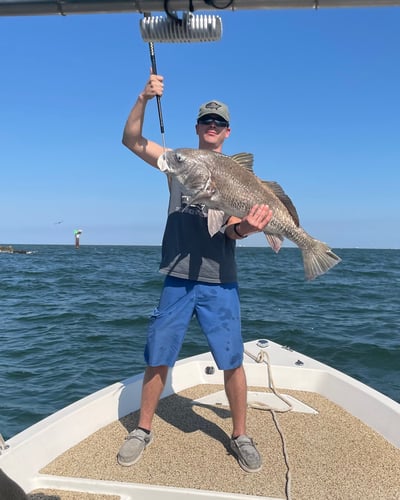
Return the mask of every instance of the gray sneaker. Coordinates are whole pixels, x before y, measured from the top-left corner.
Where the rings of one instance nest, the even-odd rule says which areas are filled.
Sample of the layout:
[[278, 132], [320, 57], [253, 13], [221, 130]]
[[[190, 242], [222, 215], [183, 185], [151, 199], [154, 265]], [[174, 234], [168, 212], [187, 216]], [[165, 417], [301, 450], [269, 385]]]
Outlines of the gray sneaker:
[[231, 439], [230, 443], [231, 449], [237, 457], [240, 466], [247, 472], [258, 472], [262, 467], [262, 459], [252, 439], [245, 435], [241, 435], [235, 439]]
[[148, 434], [140, 429], [135, 429], [125, 438], [125, 442], [121, 447], [118, 453], [117, 458], [119, 464], [123, 466], [130, 466], [136, 463], [140, 458], [143, 452], [147, 445], [151, 443], [153, 439], [153, 433]]

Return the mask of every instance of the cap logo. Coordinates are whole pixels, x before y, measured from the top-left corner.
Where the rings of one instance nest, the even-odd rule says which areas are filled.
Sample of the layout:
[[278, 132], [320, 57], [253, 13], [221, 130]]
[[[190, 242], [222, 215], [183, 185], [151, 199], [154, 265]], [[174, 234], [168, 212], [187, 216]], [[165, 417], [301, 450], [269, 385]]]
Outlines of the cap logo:
[[204, 106], [206, 109], [218, 111], [218, 109], [222, 107], [221, 105], [216, 102], [213, 101], [208, 103]]
[[199, 114], [198, 112], [197, 121], [204, 116], [208, 115], [212, 115], [214, 114], [219, 116], [223, 119], [228, 123], [229, 121], [229, 110], [225, 104], [216, 100], [212, 100], [201, 105], [199, 109]]

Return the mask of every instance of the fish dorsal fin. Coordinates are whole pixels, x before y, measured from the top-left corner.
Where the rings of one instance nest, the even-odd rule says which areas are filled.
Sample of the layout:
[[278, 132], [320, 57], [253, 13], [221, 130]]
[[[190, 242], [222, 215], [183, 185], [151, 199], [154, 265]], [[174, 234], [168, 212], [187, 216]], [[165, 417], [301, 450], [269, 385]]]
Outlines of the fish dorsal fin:
[[284, 205], [288, 211], [297, 227], [300, 227], [299, 217], [296, 209], [288, 195], [284, 192], [282, 188], [277, 182], [273, 181], [262, 181], [279, 199]]
[[254, 158], [253, 154], [244, 152], [242, 152], [231, 156], [230, 158], [240, 165], [242, 167], [250, 171], [251, 172], [253, 172], [253, 164]]

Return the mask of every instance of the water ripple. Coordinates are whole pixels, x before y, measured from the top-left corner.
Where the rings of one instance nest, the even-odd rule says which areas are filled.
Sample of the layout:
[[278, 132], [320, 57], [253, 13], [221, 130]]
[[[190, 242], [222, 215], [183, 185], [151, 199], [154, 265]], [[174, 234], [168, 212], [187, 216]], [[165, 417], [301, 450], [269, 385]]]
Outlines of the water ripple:
[[[0, 415], [0, 432], [7, 438], [60, 408], [107, 385], [142, 371], [144, 367], [143, 353], [149, 316], [158, 301], [162, 279], [157, 271], [160, 255], [159, 247], [81, 247], [78, 251], [68, 246], [37, 246], [33, 255], [0, 254], [0, 343], [0, 392], [2, 396]], [[266, 337], [323, 361], [367, 383], [395, 399], [400, 401], [400, 384], [398, 374], [398, 361], [400, 357], [399, 315], [400, 305], [400, 250], [337, 250], [344, 262], [313, 282], [304, 282], [300, 251], [284, 248], [277, 256], [269, 248], [238, 248], [237, 252], [242, 312], [243, 336], [245, 340]], [[191, 355], [208, 350], [207, 343], [195, 321], [190, 327], [180, 357]]]

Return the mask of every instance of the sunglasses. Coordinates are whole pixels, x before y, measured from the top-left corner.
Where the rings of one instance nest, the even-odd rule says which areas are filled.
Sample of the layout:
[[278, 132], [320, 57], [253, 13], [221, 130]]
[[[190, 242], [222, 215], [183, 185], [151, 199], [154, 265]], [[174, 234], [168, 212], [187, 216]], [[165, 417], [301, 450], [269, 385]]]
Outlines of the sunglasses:
[[229, 127], [229, 123], [228, 122], [224, 120], [220, 120], [215, 118], [210, 117], [208, 118], [201, 118], [198, 120], [198, 124], [205, 125], [209, 125], [212, 123], [213, 123], [218, 127]]

